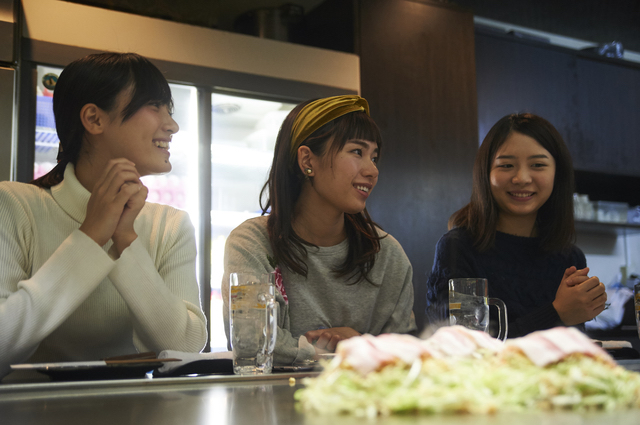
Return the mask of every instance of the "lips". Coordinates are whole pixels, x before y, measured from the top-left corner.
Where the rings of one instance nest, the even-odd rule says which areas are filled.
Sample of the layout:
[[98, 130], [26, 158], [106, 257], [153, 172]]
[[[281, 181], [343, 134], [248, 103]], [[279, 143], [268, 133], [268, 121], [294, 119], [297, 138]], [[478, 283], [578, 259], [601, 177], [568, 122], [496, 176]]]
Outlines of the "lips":
[[370, 193], [373, 188], [373, 185], [368, 183], [357, 183], [352, 186], [357, 190], [360, 195], [364, 197], [368, 197]]
[[507, 192], [509, 196], [516, 199], [517, 200], [527, 200], [532, 198], [535, 194], [535, 192]]

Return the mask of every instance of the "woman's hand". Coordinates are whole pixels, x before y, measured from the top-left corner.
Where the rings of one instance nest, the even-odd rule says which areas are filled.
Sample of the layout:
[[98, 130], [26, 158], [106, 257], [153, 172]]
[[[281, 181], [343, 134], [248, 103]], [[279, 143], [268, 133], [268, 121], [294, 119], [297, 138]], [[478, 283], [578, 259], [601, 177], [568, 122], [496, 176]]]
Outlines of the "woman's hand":
[[592, 319], [604, 310], [607, 297], [604, 286], [597, 277], [588, 277], [589, 268], [578, 270], [572, 266], [566, 270], [560, 285], [559, 285], [553, 305], [564, 324], [570, 326], [585, 322]]
[[87, 207], [87, 213], [84, 221], [80, 229], [102, 247], [113, 237], [118, 256], [137, 236], [133, 230], [133, 222], [144, 204], [146, 197], [147, 191], [140, 181], [140, 177], [133, 163], [126, 159], [116, 159], [109, 162], [102, 175], [93, 188]]
[[320, 329], [307, 332], [305, 336], [310, 343], [314, 344], [317, 354], [320, 354], [330, 352], [334, 352], [338, 343], [338, 342], [352, 337], [362, 335], [358, 332], [350, 327], [333, 327], [335, 328]]
[[[124, 207], [120, 220], [117, 225], [112, 237], [114, 244], [112, 248], [117, 252], [117, 257], [137, 238], [137, 234], [134, 229], [133, 224], [139, 213], [144, 206], [148, 193], [148, 188], [141, 183], [137, 183], [138, 189], [129, 199]], [[137, 185], [134, 183], [125, 183], [125, 185]]]

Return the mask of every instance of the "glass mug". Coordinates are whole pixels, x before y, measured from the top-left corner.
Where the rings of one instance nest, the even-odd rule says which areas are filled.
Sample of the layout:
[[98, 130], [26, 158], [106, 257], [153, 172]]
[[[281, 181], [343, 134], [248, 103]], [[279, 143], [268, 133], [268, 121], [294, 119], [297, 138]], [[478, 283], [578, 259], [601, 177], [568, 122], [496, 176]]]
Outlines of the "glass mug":
[[272, 373], [273, 353], [275, 347], [277, 332], [277, 309], [278, 305], [275, 299], [275, 288], [272, 275], [266, 273], [257, 275], [238, 273], [230, 273], [229, 310], [230, 335], [233, 357], [233, 368], [235, 374], [244, 375], [255, 375]]
[[502, 300], [488, 297], [488, 284], [487, 279], [481, 278], [457, 278], [449, 280], [449, 317], [451, 325], [460, 325], [469, 329], [487, 332], [489, 323], [489, 305], [495, 305], [498, 309], [498, 320], [499, 328], [498, 339], [505, 341], [508, 333], [507, 311], [506, 306]]

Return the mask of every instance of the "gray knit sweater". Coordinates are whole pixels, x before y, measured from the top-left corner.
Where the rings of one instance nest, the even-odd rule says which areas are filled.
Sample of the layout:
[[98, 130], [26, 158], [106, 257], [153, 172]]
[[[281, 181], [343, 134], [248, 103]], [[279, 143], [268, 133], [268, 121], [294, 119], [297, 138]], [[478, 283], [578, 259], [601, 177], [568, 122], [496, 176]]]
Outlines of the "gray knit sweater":
[[[308, 274], [306, 278], [282, 267], [283, 283], [288, 300], [287, 305], [280, 293], [277, 298], [280, 306], [279, 328], [274, 358], [276, 364], [289, 364], [310, 358], [314, 353], [313, 348], [300, 339], [307, 331], [342, 326], [350, 327], [361, 333], [377, 335], [383, 333], [406, 333], [416, 329], [415, 320], [412, 312], [413, 300], [412, 267], [400, 244], [392, 236], [380, 231], [385, 236], [381, 241], [381, 248], [368, 278], [375, 284], [364, 281], [349, 285], [345, 278], [336, 278], [332, 271], [344, 261], [348, 248], [348, 240], [331, 247], [307, 247], [308, 255], [306, 259]], [[222, 282], [223, 314], [228, 338], [228, 300], [229, 274], [233, 272], [258, 273], [269, 273], [274, 271], [266, 255], [273, 256], [267, 233], [267, 217], [258, 217], [244, 222], [233, 231], [226, 242], [224, 264], [225, 271]]]

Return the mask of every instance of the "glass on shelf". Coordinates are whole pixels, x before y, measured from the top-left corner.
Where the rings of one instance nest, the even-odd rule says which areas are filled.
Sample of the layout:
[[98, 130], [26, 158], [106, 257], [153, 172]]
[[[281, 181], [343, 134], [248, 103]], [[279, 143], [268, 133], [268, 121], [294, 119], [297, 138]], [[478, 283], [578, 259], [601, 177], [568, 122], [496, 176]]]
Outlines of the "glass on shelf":
[[574, 216], [576, 220], [592, 221], [596, 219], [596, 215], [594, 203], [590, 201], [588, 195], [582, 194], [574, 193]]

